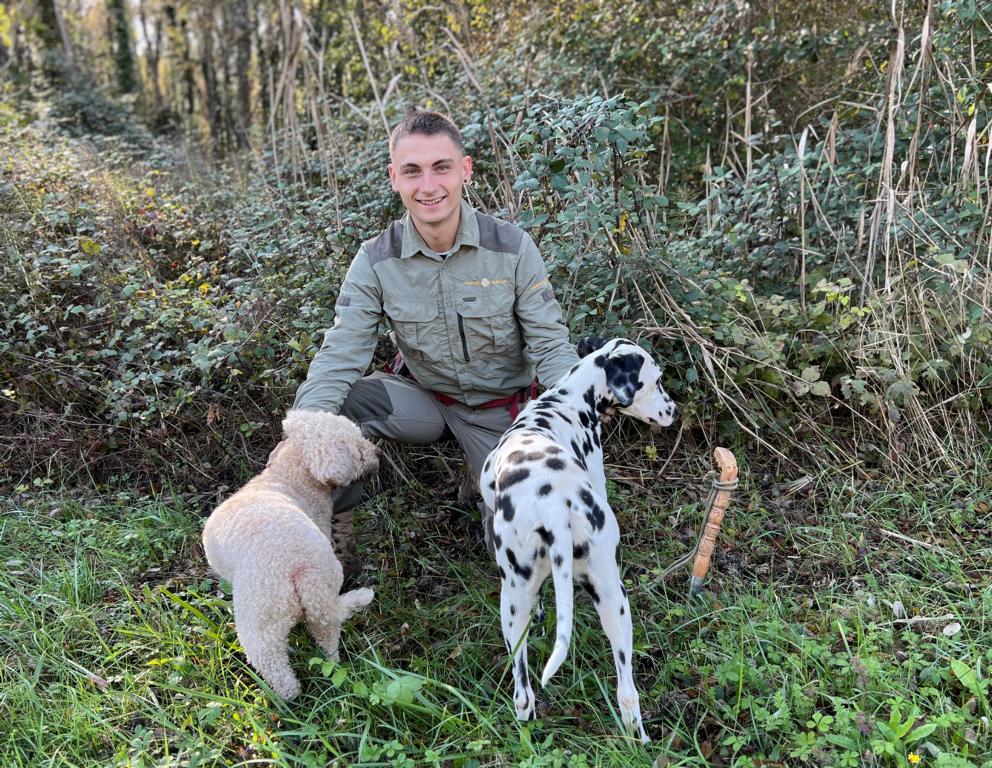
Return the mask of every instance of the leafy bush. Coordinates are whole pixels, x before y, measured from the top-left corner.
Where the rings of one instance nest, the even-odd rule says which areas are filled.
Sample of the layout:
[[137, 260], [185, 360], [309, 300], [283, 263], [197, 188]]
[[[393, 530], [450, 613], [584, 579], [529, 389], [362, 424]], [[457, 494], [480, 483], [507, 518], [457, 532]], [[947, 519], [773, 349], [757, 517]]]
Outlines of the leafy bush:
[[[471, 78], [463, 66], [437, 69], [452, 111], [477, 162], [470, 200], [529, 227], [546, 257], [574, 335], [589, 331], [637, 336], [668, 362], [667, 385], [682, 400], [689, 437], [752, 442], [780, 458], [808, 466], [910, 467], [938, 460], [957, 467], [984, 444], [991, 396], [987, 180], [976, 160], [988, 149], [989, 111], [982, 98], [982, 76], [964, 56], [969, 40], [989, 41], [977, 18], [950, 6], [937, 12], [926, 52], [917, 38], [891, 78], [909, 78], [914, 88], [890, 89], [837, 106], [793, 134], [769, 118], [762, 134], [701, 149], [698, 121], [682, 128], [659, 91], [639, 101], [573, 92], [580, 71], [592, 83], [595, 63], [574, 50], [561, 90], [527, 82], [530, 74], [493, 53], [476, 60]], [[330, 319], [335, 291], [357, 246], [402, 212], [385, 179], [386, 143], [362, 113], [343, 106], [317, 123], [302, 121], [261, 153], [210, 169], [188, 165], [171, 145], [147, 137], [92, 135], [73, 141], [12, 118], [1, 129], [7, 183], [0, 189], [4, 321], [16, 331], [0, 341], [5, 385], [1, 409], [18, 427], [5, 456], [12, 475], [37, 475], [42, 467], [78, 467], [99, 477], [139, 469], [152, 476], [173, 465], [187, 482], [210, 482], [238, 470], [246, 448], [262, 455]], [[412, 105], [432, 106], [433, 96], [411, 89], [383, 107], [393, 120]], [[962, 85], [950, 96], [929, 67], [932, 57]], [[672, 61], [698, 48], [712, 18], [702, 24]], [[801, 34], [786, 45], [781, 63], [801, 55]], [[616, 78], [642, 59], [613, 56]], [[709, 82], [711, 98], [726, 92], [723, 83]], [[672, 147], [693, 145], [683, 159]]]

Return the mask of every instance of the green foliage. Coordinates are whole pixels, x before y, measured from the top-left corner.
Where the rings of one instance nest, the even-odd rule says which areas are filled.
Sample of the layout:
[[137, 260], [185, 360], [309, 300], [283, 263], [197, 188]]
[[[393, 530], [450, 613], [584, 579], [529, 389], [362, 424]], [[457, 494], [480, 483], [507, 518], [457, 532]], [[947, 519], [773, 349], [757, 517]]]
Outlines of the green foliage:
[[[960, 471], [983, 443], [992, 396], [986, 178], [960, 147], [973, 125], [972, 159], [985, 156], [990, 117], [980, 69], [963, 52], [990, 39], [978, 13], [942, 5], [934, 13], [929, 57], [912, 35], [901, 75], [908, 83], [889, 121], [883, 64], [848, 72], [822, 108], [801, 115], [809, 125], [792, 130], [772, 102], [754, 103], [750, 138], [739, 141], [740, 118], [728, 113], [723, 142], [703, 130], [724, 102], [740, 104], [750, 57], [752, 82], [788, 82], [774, 99], [799, 103], [836, 75], [836, 59], [819, 55], [827, 47], [876, 59], [880, 19], [859, 13], [820, 27], [830, 9], [729, 5], [711, 13], [696, 5], [663, 11], [595, 2], [553, 10], [551, 39], [566, 46], [552, 80], [511, 64], [481, 3], [466, 18], [444, 20], [477, 36], [471, 68], [416, 45], [446, 36], [439, 17], [413, 9], [398, 37], [374, 17], [332, 9], [317, 21], [329, 30], [357, 25], [372, 53], [379, 35], [410, 63], [431, 63], [434, 87], [397, 87], [382, 104], [388, 122], [415, 106], [441, 106], [455, 115], [477, 164], [470, 201], [528, 226], [544, 253], [571, 331], [637, 336], [667, 362], [666, 385], [681, 401], [691, 435], [708, 440], [744, 441], [767, 456], [815, 467], [908, 468], [938, 460]], [[30, 450], [8, 473], [32, 481], [41, 456], [57, 445], [55, 466], [80, 465], [99, 478], [167, 464], [200, 483], [233, 478], [245, 448], [266, 446], [328, 323], [338, 283], [358, 246], [402, 212], [385, 179], [386, 137], [368, 116], [348, 106], [302, 115], [295, 127], [276, 132], [264, 151], [212, 169], [188, 166], [174, 147], [146, 135], [121, 106], [91, 98], [82, 81], [51, 94], [61, 129], [82, 139], [68, 143], [16, 113], [1, 129], [11, 186], [2, 187], [4, 319], [17, 332], [0, 342], [6, 385], [2, 406]], [[524, 22], [531, 10], [511, 4], [503, 18], [519, 49], [550, 57]], [[670, 93], [649, 85], [671, 80], [691, 84], [692, 110], [673, 113]], [[629, 84], [637, 97], [591, 95], [600, 79], [607, 94]], [[355, 42], [340, 41], [324, 52], [330, 66]], [[960, 85], [950, 94], [936, 71], [952, 71]], [[911, 30], [922, 20], [910, 13], [898, 22]], [[805, 63], [803, 75], [784, 77], [783, 69]], [[670, 24], [664, 39], [648, 21]], [[341, 82], [357, 76], [352, 61]]]
[[[72, 498], [41, 489], [24, 489], [1, 501], [0, 609], [8, 627], [0, 639], [5, 712], [19, 725], [0, 732], [0, 760], [5, 765], [221, 765], [250, 760], [289, 765], [483, 766], [501, 764], [564, 768], [676, 765], [903, 766], [915, 754], [922, 765], [987, 766], [992, 757], [988, 676], [992, 590], [983, 580], [990, 478], [977, 472], [966, 480], [934, 483], [924, 492], [880, 482], [848, 492], [829, 482], [787, 501], [752, 483], [728, 514], [722, 548], [703, 600], [685, 602], [685, 572], [664, 584], [656, 578], [662, 564], [690, 545], [700, 501], [690, 489], [610, 488], [623, 530], [624, 576], [634, 619], [634, 667], [651, 744], [646, 749], [622, 736], [615, 711], [614, 667], [592, 603], [578, 592], [570, 659], [539, 697], [539, 720], [518, 724], [513, 716], [512, 678], [499, 632], [497, 575], [468, 515], [431, 487], [408, 486], [380, 495], [357, 510], [362, 542], [373, 565], [364, 574], [377, 599], [342, 632], [342, 661], [326, 660], [304, 631], [291, 634], [291, 662], [304, 685], [300, 701], [285, 703], [271, 696], [246, 662], [232, 622], [230, 585], [205, 577], [198, 539], [204, 515], [226, 492], [192, 496], [176, 493], [148, 498], [127, 491]], [[535, 630], [530, 639], [531, 669], [539, 670], [552, 642]], [[892, 524], [928, 548], [878, 534]]]

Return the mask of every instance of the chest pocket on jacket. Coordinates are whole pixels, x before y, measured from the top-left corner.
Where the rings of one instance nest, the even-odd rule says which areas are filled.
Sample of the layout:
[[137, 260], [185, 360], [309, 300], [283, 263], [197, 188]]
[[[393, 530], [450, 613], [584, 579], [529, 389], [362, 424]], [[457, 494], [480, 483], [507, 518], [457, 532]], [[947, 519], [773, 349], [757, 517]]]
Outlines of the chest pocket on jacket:
[[511, 354], [515, 357], [520, 354], [520, 337], [515, 317], [513, 313], [514, 297], [511, 289], [505, 291], [460, 295], [456, 306], [463, 332], [463, 352], [467, 351], [469, 359]]
[[422, 360], [440, 360], [440, 349], [439, 342], [443, 335], [443, 328], [437, 328], [438, 320], [438, 307], [435, 299], [406, 296], [385, 296], [383, 304], [384, 310], [391, 323], [397, 338], [397, 344], [406, 356], [413, 356]]

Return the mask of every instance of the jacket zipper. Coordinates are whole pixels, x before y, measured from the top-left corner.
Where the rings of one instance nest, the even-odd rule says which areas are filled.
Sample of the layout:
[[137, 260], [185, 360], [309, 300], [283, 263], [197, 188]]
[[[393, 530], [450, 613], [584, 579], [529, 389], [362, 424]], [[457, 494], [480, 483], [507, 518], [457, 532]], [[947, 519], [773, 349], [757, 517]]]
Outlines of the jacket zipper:
[[469, 362], [469, 357], [463, 319], [463, 318], [459, 313], [458, 318], [458, 326], [462, 347], [464, 359], [465, 362]]

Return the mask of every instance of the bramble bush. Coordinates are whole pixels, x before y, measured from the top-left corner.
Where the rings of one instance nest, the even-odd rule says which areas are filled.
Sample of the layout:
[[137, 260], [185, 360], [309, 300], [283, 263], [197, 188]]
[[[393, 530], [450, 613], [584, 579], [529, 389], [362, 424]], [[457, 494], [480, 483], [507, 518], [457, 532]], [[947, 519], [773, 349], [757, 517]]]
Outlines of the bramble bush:
[[[701, 156], [698, 131], [669, 115], [663, 93], [637, 100], [528, 85], [526, 73], [499, 68], [499, 56], [474, 62], [480, 94], [460, 67], [439, 72], [448, 93], [473, 95], [449, 105], [477, 162], [471, 202], [527, 225], [541, 246], [574, 335], [592, 331], [638, 337], [667, 362], [666, 385], [682, 400], [689, 437], [747, 442], [801, 466], [859, 466], [865, 471], [940, 461], [959, 469], [984, 444], [991, 393], [988, 179], [980, 163], [989, 142], [988, 107], [963, 43], [989, 36], [958, 8], [940, 7], [925, 52], [916, 38], [892, 78], [910, 79], [900, 91], [876, 80], [877, 97], [825, 109], [804, 128], [790, 131], [763, 111], [768, 128], [742, 142], [729, 136]], [[213, 483], [241, 474], [245, 454], [263, 455], [331, 317], [336, 289], [357, 246], [402, 212], [385, 179], [386, 143], [360, 114], [342, 108], [330, 124], [301, 124], [303, 138], [331, 131], [337, 147], [333, 164], [315, 151], [290, 164], [285, 145], [210, 168], [190, 166], [172, 143], [148, 136], [136, 143], [130, 132], [65, 136], [14, 111], [2, 122], [3, 314], [8, 333], [0, 342], [3, 418], [11, 424], [3, 457], [9, 478], [175, 473], [191, 483]], [[413, 104], [432, 105], [414, 90], [394, 97], [386, 109], [394, 120]], [[930, 60], [956, 76], [959, 86], [950, 94]], [[678, 167], [667, 187], [659, 174], [667, 162]], [[692, 145], [686, 164], [671, 150]]]

